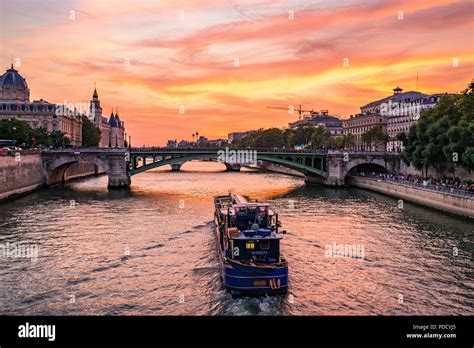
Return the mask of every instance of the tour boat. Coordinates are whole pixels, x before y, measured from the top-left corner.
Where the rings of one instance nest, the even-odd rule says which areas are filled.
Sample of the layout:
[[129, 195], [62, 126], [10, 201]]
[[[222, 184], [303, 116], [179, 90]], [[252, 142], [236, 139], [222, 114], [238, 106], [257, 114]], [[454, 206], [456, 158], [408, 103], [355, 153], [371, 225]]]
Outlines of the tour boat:
[[288, 291], [288, 264], [285, 258], [280, 254], [280, 243], [282, 236], [279, 230], [280, 224], [277, 213], [266, 203], [251, 201], [240, 195], [227, 195], [214, 197], [215, 210], [214, 219], [216, 227], [216, 240], [219, 257], [221, 279], [225, 288], [231, 292], [234, 297], [241, 296], [253, 296], [283, 294]]

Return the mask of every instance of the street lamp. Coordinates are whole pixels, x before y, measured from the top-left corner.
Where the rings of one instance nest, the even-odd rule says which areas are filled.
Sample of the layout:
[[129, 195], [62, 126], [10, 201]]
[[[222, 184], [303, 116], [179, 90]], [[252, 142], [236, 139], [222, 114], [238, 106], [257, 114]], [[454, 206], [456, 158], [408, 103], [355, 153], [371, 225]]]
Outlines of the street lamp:
[[15, 147], [17, 142], [16, 137], [16, 132], [17, 128], [16, 126], [12, 126], [11, 129], [14, 134], [13, 135], [13, 144]]

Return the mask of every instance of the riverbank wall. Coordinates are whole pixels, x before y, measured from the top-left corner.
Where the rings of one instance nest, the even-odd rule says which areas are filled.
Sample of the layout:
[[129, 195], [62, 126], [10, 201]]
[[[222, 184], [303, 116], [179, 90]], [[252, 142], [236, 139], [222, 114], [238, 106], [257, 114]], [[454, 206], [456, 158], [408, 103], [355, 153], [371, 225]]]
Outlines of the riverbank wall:
[[352, 176], [347, 178], [347, 183], [352, 186], [373, 191], [412, 202], [421, 205], [452, 214], [463, 216], [469, 218], [474, 219], [474, 198], [466, 196], [465, 197], [443, 192], [438, 192], [431, 190], [415, 187], [408, 186], [400, 183], [396, 183], [388, 182], [377, 179], [357, 177]]
[[[37, 153], [22, 153], [18, 155], [0, 155], [0, 202], [9, 199], [34, 191], [44, 186], [45, 180], [43, 172], [43, 167], [41, 154]], [[74, 179], [104, 173], [100, 168], [95, 168], [94, 164], [81, 162], [70, 165], [65, 173], [64, 180], [67, 181]]]

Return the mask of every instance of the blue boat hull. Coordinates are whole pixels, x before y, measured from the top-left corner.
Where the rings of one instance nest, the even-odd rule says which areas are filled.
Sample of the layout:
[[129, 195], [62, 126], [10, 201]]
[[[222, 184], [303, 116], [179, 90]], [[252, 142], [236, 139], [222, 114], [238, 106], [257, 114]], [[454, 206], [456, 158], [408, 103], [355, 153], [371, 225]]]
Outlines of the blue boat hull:
[[275, 265], [268, 267], [253, 265], [243, 264], [224, 257], [223, 252], [219, 245], [218, 230], [216, 226], [216, 241], [219, 258], [220, 268], [220, 277], [225, 288], [231, 291], [233, 295], [255, 296], [284, 294], [288, 292], [288, 267], [286, 262], [282, 262], [279, 267]]
[[221, 263], [221, 277], [224, 287], [230, 290], [235, 295], [259, 296], [267, 294], [270, 295], [285, 294], [288, 290], [288, 266], [271, 268], [236, 264], [229, 260]]

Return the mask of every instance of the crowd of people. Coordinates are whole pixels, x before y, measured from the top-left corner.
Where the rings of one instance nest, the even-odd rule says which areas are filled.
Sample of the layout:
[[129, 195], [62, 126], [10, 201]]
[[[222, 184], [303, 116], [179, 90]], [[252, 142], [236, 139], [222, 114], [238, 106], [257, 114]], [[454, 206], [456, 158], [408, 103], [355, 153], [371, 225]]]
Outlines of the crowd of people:
[[373, 173], [362, 172], [357, 174], [362, 176], [375, 177], [382, 180], [393, 181], [403, 183], [407, 183], [426, 188], [453, 193], [474, 193], [474, 182], [467, 180], [463, 181], [458, 178], [449, 178], [445, 176], [441, 178], [431, 178], [433, 177], [423, 178], [422, 176], [410, 174], [406, 175], [398, 173], [379, 173], [371, 172]]

